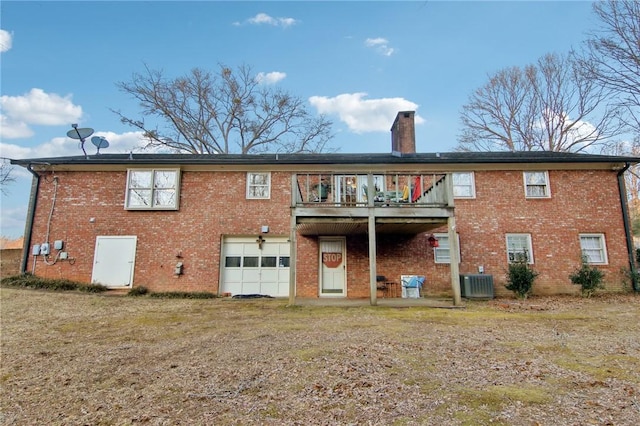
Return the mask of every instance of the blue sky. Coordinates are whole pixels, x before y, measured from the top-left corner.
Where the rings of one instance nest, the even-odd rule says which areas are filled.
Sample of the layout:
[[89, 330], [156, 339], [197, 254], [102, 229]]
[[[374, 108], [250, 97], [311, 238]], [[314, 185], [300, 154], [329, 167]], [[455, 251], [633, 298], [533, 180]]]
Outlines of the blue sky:
[[[504, 67], [529, 65], [548, 52], [566, 53], [573, 47], [579, 47], [596, 24], [590, 2], [572, 1], [473, 1], [387, 1], [259, 2], [81, 1], [1, 1], [0, 6], [0, 96], [0, 156], [7, 158], [31, 158], [82, 154], [76, 141], [65, 137], [72, 123], [95, 129], [94, 135], [105, 137], [111, 145], [104, 153], [140, 151], [139, 134], [119, 121], [112, 109], [137, 118], [140, 111], [135, 101], [117, 89], [116, 82], [129, 81], [133, 73], [144, 71], [145, 64], [172, 77], [182, 76], [195, 67], [216, 70], [219, 63], [234, 67], [244, 64], [276, 81], [272, 83], [305, 100], [312, 113], [324, 112], [334, 123], [332, 146], [343, 152], [390, 152], [390, 127], [398, 110], [416, 110], [417, 151], [422, 152], [448, 151], [454, 149], [459, 131], [459, 113], [472, 91], [486, 83], [488, 75]], [[9, 194], [1, 197], [0, 235], [12, 238], [23, 235], [31, 177], [20, 167], [13, 171], [17, 181], [8, 187]]]

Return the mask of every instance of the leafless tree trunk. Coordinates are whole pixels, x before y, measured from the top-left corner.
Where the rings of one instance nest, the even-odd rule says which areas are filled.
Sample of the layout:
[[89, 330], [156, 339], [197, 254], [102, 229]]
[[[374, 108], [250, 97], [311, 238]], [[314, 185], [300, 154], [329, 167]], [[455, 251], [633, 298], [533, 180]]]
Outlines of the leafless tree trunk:
[[594, 11], [600, 21], [600, 29], [592, 33], [590, 38], [587, 42], [587, 52], [585, 57], [582, 61], [582, 65], [588, 77], [614, 92], [627, 113], [624, 117], [626, 123], [633, 129], [636, 134], [640, 134], [640, 3], [636, 0], [610, 0], [594, 2]]
[[584, 78], [577, 63], [572, 55], [547, 54], [536, 63], [522, 68], [514, 67], [501, 70], [490, 77], [488, 83], [475, 91], [461, 113], [462, 129], [456, 149], [464, 151], [523, 151], [540, 150], [566, 152], [578, 152], [592, 149], [621, 132], [621, 126], [617, 120], [618, 110], [606, 106], [607, 93], [603, 88]]
[[302, 100], [277, 89], [261, 84], [252, 73], [249, 66], [243, 65], [234, 70], [222, 64], [216, 74], [200, 69], [194, 69], [186, 76], [166, 80], [161, 71], [146, 69], [146, 74], [134, 74], [131, 81], [118, 83], [119, 88], [139, 101], [144, 116], [162, 124], [149, 127], [144, 119], [138, 120], [128, 117], [117, 111], [121, 121], [143, 131], [149, 147], [164, 147], [172, 151], [198, 154], [229, 153], [253, 154], [267, 152], [321, 152], [327, 150], [327, 143], [331, 137], [331, 122], [326, 120], [324, 116], [314, 117], [308, 112]]

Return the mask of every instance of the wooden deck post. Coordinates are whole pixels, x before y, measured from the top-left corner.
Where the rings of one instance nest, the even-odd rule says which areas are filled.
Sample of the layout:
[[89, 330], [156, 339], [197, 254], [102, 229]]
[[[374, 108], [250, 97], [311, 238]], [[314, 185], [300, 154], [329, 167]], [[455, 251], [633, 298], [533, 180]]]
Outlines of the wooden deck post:
[[297, 175], [294, 173], [291, 180], [291, 203], [290, 226], [290, 235], [289, 239], [290, 245], [289, 281], [289, 305], [295, 305], [296, 288], [297, 246], [296, 240], [297, 230], [296, 204], [297, 198]]
[[377, 280], [376, 257], [376, 232], [374, 208], [375, 207], [374, 198], [375, 191], [374, 188], [374, 181], [373, 176], [370, 172], [368, 175], [367, 191], [368, 211], [368, 231], [369, 259], [370, 281], [370, 304], [373, 306], [377, 305]]
[[459, 262], [458, 255], [459, 251], [458, 244], [455, 215], [453, 183], [453, 177], [452, 173], [447, 173], [445, 178], [447, 203], [448, 207], [452, 208], [451, 215], [447, 220], [448, 230], [450, 267], [451, 283], [453, 295], [453, 303], [455, 307], [461, 305], [461, 294], [459, 278]]
[[455, 307], [461, 305], [461, 295], [459, 278], [458, 247], [455, 216], [452, 216], [447, 219], [448, 229], [449, 248], [450, 260], [450, 266], [451, 282], [453, 294], [453, 303]]

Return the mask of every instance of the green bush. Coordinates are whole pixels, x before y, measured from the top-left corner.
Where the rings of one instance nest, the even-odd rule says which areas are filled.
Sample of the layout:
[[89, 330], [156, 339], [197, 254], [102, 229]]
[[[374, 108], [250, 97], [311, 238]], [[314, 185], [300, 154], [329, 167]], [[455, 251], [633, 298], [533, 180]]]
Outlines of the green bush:
[[534, 282], [539, 273], [533, 270], [528, 263], [526, 258], [509, 264], [507, 272], [507, 283], [505, 287], [516, 295], [517, 298], [526, 299], [533, 289]]
[[36, 289], [43, 289], [57, 291], [78, 291], [91, 292], [93, 293], [106, 291], [108, 289], [102, 285], [92, 284], [87, 284], [73, 281], [66, 279], [51, 279], [38, 277], [29, 273], [25, 274], [8, 277], [2, 279], [1, 284], [3, 286], [18, 287]]
[[593, 266], [588, 264], [588, 259], [584, 255], [581, 260], [581, 264], [569, 277], [571, 281], [574, 285], [581, 285], [581, 293], [583, 297], [590, 297], [599, 289], [605, 288], [603, 282], [604, 272]]
[[148, 295], [154, 298], [181, 299], [208, 299], [217, 297], [215, 294], [207, 292], [153, 292]]
[[27, 274], [11, 276], [3, 278], [0, 282], [0, 285], [4, 286], [17, 287], [23, 286], [22, 283], [32, 277], [32, 275], [27, 273]]
[[140, 296], [145, 295], [148, 293], [148, 289], [147, 288], [143, 286], [138, 286], [140, 287], [134, 287], [128, 291], [127, 295], [130, 296]]
[[85, 292], [94, 293], [99, 293], [104, 292], [108, 290], [108, 288], [102, 285], [98, 284], [79, 284], [77, 288], [77, 290]]

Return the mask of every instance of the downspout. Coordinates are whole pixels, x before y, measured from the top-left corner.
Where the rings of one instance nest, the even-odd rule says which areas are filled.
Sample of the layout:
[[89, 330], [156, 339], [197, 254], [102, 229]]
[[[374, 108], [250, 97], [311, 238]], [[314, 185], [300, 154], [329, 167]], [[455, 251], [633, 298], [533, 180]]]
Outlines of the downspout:
[[640, 291], [638, 284], [635, 262], [633, 238], [629, 221], [629, 212], [627, 202], [627, 197], [624, 178], [624, 172], [628, 170], [631, 164], [627, 162], [623, 168], [617, 173], [619, 192], [623, 218], [623, 222], [625, 233], [629, 259], [630, 273], [633, 290], [637, 292]]
[[27, 214], [23, 247], [23, 255], [20, 267], [21, 274], [27, 273], [27, 264], [30, 252], [32, 234], [35, 212], [40, 181], [40, 175], [32, 169], [32, 165], [30, 162], [26, 168], [33, 176]]

